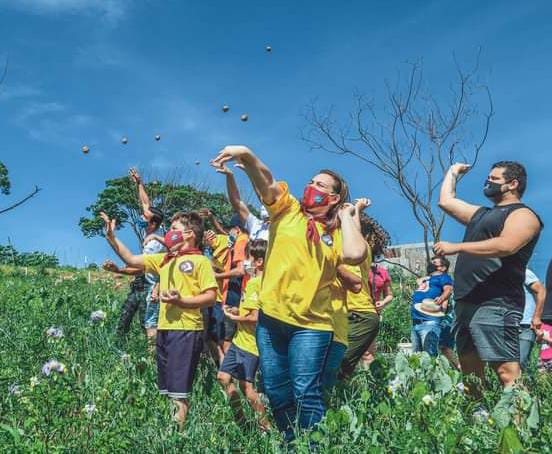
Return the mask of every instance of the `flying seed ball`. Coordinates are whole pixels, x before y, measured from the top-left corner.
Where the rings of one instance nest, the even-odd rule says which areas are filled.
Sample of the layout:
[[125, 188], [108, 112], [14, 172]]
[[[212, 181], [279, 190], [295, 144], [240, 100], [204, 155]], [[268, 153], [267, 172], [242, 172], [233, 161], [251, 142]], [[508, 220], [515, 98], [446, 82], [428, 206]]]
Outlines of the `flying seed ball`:
[[272, 51], [272, 47], [270, 46], [266, 46], [266, 50], [267, 52], [271, 52]]
[[125, 136], [123, 136], [121, 140], [122, 144], [127, 144], [128, 142], [128, 138]]
[[222, 111], [226, 113], [227, 112], [231, 109], [230, 108], [228, 105], [224, 105], [222, 108]]
[[160, 141], [161, 137], [158, 133], [155, 137], [156, 142], [157, 141]]
[[240, 118], [242, 122], [244, 122], [248, 121], [248, 115], [246, 114], [242, 114]]
[[195, 165], [200, 165], [200, 161], [195, 161]]
[[88, 146], [84, 145], [82, 148], [82, 152], [85, 154], [88, 154], [90, 150]]

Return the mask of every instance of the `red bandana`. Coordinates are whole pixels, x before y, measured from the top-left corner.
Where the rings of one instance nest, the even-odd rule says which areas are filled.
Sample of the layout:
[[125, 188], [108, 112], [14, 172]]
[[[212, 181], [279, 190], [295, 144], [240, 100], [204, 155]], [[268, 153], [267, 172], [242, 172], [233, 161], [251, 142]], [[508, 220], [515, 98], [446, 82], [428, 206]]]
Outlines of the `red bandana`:
[[328, 228], [326, 224], [326, 217], [314, 217], [308, 213], [303, 207], [303, 213], [307, 218], [307, 233], [306, 231], [307, 240], [311, 241], [315, 244], [319, 243], [321, 238], [317, 228], [316, 223], [322, 224], [327, 228], [326, 233], [331, 234], [335, 229], [335, 225]]
[[165, 255], [161, 263], [160, 268], [161, 268], [174, 259], [185, 255], [203, 255], [202, 251], [200, 249], [194, 248], [187, 248], [174, 252], [170, 252], [166, 254]]

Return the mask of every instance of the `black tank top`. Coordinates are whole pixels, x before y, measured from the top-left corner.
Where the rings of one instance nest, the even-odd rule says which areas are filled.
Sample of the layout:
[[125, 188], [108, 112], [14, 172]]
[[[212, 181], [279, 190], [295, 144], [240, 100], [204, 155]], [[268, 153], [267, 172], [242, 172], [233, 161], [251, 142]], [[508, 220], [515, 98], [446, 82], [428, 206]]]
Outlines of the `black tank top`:
[[[524, 294], [523, 285], [525, 278], [525, 271], [529, 260], [540, 235], [540, 231], [529, 243], [513, 255], [501, 258], [484, 258], [460, 252], [455, 268], [455, 287], [454, 291], [455, 299], [468, 302], [479, 303], [493, 299], [501, 299], [505, 302], [516, 306], [520, 308], [524, 308]], [[474, 215], [467, 226], [463, 242], [475, 242], [494, 238], [500, 235], [504, 227], [506, 219], [512, 212], [521, 208], [529, 208], [521, 203], [492, 207], [482, 207]]]

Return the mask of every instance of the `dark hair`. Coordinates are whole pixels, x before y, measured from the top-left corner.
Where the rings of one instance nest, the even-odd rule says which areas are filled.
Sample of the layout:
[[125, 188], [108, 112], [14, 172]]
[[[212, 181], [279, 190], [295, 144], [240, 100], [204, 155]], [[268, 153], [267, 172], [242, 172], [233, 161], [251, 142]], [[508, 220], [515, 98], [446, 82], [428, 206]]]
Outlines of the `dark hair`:
[[440, 260], [441, 266], [447, 267], [446, 268], [447, 272], [448, 271], [450, 266], [450, 262], [446, 257], [442, 256], [435, 256], [431, 258], [431, 262], [432, 261], [436, 259]]
[[521, 163], [514, 161], [500, 161], [492, 165], [492, 169], [498, 168], [502, 168], [504, 169], [503, 173], [504, 177], [507, 182], [514, 180], [517, 180], [519, 185], [517, 191], [520, 197], [522, 197], [526, 189], [527, 183], [527, 175], [525, 167]]
[[259, 239], [248, 242], [248, 248], [249, 254], [256, 260], [265, 258], [268, 246], [268, 242], [266, 240]]
[[363, 213], [360, 214], [361, 231], [362, 234], [372, 249], [373, 256], [378, 256], [383, 254], [390, 242], [390, 235], [375, 219]]
[[350, 195], [348, 186], [345, 180], [337, 173], [331, 170], [327, 169], [323, 169], [319, 171], [319, 174], [324, 174], [328, 175], [333, 178], [334, 182], [333, 187], [333, 192], [339, 195], [340, 199], [339, 203], [332, 208], [328, 213], [327, 218], [327, 229], [332, 229], [338, 225], [338, 210], [346, 203], [350, 201]]
[[195, 236], [196, 242], [195, 246], [198, 248], [201, 248], [204, 234], [204, 227], [203, 220], [198, 212], [178, 212], [173, 215], [171, 219], [171, 223], [177, 221], [181, 223], [186, 229], [192, 230]]
[[155, 207], [150, 207], [149, 210], [152, 216], [151, 215], [150, 221], [155, 223], [158, 227], [162, 224], [164, 216], [161, 210]]

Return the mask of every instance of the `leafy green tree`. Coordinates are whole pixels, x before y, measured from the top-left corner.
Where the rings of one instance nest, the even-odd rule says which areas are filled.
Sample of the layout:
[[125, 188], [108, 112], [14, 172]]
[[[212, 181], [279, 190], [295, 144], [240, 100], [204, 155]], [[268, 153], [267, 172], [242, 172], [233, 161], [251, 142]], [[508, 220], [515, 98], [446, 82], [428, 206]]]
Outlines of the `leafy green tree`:
[[[142, 215], [142, 209], [140, 204], [136, 186], [129, 177], [123, 177], [106, 181], [106, 187], [99, 193], [96, 201], [85, 209], [92, 215], [80, 218], [79, 225], [84, 236], [89, 238], [103, 235], [103, 222], [99, 216], [99, 211], [104, 211], [111, 217], [117, 219], [119, 229], [129, 225], [141, 244], [143, 240], [142, 231], [137, 225]], [[158, 208], [164, 213], [166, 226], [172, 215], [178, 211], [189, 211], [207, 208], [212, 211], [219, 220], [224, 223], [229, 220], [232, 214], [232, 208], [223, 193], [212, 193], [205, 190], [201, 190], [191, 185], [183, 185], [171, 182], [167, 183], [153, 181], [144, 185], [149, 196], [152, 206]]]
[[59, 263], [58, 259], [55, 255], [37, 251], [26, 253], [27, 252], [20, 253], [11, 245], [4, 246], [0, 245], [0, 264], [19, 266], [53, 267], [57, 267]]

